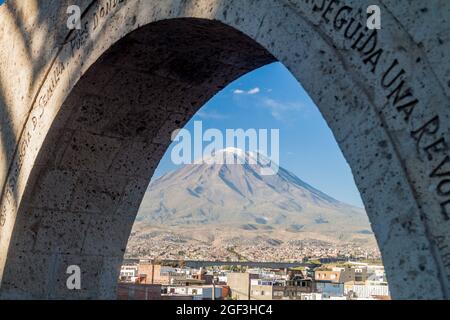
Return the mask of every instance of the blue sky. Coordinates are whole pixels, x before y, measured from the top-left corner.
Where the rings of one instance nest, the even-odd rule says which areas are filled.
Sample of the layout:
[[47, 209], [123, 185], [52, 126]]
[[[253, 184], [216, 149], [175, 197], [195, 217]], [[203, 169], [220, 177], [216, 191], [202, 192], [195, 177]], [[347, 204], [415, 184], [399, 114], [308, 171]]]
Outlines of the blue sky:
[[[280, 63], [273, 63], [245, 75], [228, 86], [209, 101], [190, 121], [185, 128], [192, 132], [194, 121], [202, 120], [203, 130], [210, 128], [217, 128], [225, 135], [225, 129], [270, 129], [280, 129], [280, 165], [293, 173], [306, 182], [341, 201], [361, 207], [363, 206], [359, 193], [355, 185], [351, 171], [325, 121], [315, 105], [301, 86], [288, 70]], [[176, 169], [170, 158], [171, 150], [175, 142], [169, 148], [159, 165], [153, 178], [159, 177], [169, 171]]]

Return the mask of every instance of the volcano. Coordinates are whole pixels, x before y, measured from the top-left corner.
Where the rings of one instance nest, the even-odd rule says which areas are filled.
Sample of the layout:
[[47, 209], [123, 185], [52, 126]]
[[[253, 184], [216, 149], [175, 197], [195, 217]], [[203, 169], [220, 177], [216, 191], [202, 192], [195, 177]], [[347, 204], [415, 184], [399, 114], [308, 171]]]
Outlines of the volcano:
[[[312, 239], [342, 243], [356, 241], [360, 243], [373, 245], [375, 242], [367, 215], [364, 210], [341, 202], [308, 184], [286, 169], [277, 166], [272, 175], [263, 174], [267, 169], [270, 159], [258, 153], [248, 152], [233, 148], [228, 148], [216, 152], [210, 157], [182, 167], [151, 182], [138, 214], [130, 242], [163, 234], [175, 234], [185, 241], [193, 240], [229, 244], [249, 244], [259, 242], [263, 239], [270, 239], [269, 243], [276, 244], [291, 240]], [[234, 159], [231, 164], [223, 159]], [[139, 241], [144, 246], [144, 241]]]

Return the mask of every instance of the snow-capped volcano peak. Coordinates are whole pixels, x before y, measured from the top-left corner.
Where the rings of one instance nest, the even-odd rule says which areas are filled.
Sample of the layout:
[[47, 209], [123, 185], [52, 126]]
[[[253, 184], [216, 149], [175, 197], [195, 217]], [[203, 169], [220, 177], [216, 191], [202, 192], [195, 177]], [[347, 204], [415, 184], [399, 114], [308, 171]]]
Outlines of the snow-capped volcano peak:
[[248, 153], [241, 149], [232, 147], [229, 147], [224, 149], [218, 150], [213, 150], [209, 153], [206, 151], [202, 158], [196, 160], [195, 163], [197, 164], [201, 163], [214, 164], [233, 164], [227, 162], [229, 161], [236, 162], [237, 159], [239, 164], [246, 163], [248, 159], [249, 155]]
[[235, 147], [227, 147], [227, 148], [220, 150], [217, 152], [227, 153], [231, 153], [236, 154], [241, 156], [246, 154], [247, 153], [243, 150]]
[[233, 165], [237, 164], [242, 165], [247, 165], [254, 166], [261, 175], [273, 175], [277, 174], [278, 170], [278, 163], [267, 156], [260, 152], [249, 151], [247, 152], [241, 149], [233, 147], [229, 147], [224, 149], [218, 150], [214, 150], [208, 154], [204, 155], [201, 159], [197, 159], [193, 164], [210, 164], [208, 165], [219, 164]]
[[211, 226], [211, 230], [216, 226], [226, 225], [239, 233], [246, 229], [272, 232], [271, 236], [284, 230], [295, 233], [331, 234], [333, 237], [338, 229], [340, 233], [350, 234], [355, 230], [370, 229], [364, 210], [347, 205], [336, 200], [303, 181], [292, 173], [280, 167], [277, 173], [270, 175], [261, 174], [262, 169], [267, 169], [266, 163], [272, 163], [269, 158], [257, 152], [246, 152], [237, 148], [226, 148], [214, 152], [193, 164], [188, 164], [152, 182], [140, 210], [138, 221], [144, 226]]

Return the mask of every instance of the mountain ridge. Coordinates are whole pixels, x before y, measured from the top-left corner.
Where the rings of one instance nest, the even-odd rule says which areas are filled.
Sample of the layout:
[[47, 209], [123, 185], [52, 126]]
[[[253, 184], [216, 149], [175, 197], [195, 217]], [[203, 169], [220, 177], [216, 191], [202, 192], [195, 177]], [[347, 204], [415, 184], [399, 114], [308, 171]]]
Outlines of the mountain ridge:
[[[138, 214], [130, 241], [145, 244], [142, 240], [157, 230], [179, 235], [187, 241], [206, 241], [220, 246], [235, 245], [242, 243], [261, 243], [261, 239], [270, 239], [269, 243], [274, 245], [292, 240], [312, 239], [334, 243], [358, 242], [359, 244], [373, 246], [375, 242], [366, 213], [363, 209], [339, 201], [308, 184], [286, 169], [277, 166], [277, 172], [273, 175], [261, 175], [262, 170], [268, 166], [268, 158], [259, 154], [251, 153], [236, 149], [225, 149], [219, 151], [212, 156], [172, 171], [151, 182]], [[224, 155], [239, 161], [239, 164], [218, 161]]]

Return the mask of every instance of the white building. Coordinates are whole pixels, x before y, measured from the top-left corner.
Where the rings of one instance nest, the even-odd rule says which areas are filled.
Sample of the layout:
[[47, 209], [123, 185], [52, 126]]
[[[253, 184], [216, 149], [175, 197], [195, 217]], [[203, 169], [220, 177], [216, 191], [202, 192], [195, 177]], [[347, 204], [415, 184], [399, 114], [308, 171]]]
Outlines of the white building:
[[[210, 285], [211, 286], [167, 286], [167, 293], [172, 295], [193, 296], [194, 300], [212, 300], [213, 298], [212, 294], [214, 286]], [[222, 286], [215, 286], [215, 299], [223, 299], [222, 290]]]
[[301, 300], [323, 300], [323, 297], [321, 293], [302, 293], [301, 296]]
[[345, 295], [352, 293], [356, 298], [365, 299], [370, 299], [374, 297], [375, 296], [390, 296], [389, 288], [388, 286], [384, 284], [372, 285], [367, 284], [365, 285], [354, 284], [352, 285], [346, 285], [344, 291]]
[[135, 283], [138, 278], [138, 266], [136, 265], [124, 265], [121, 267], [120, 274], [120, 279], [122, 282], [126, 282]]

